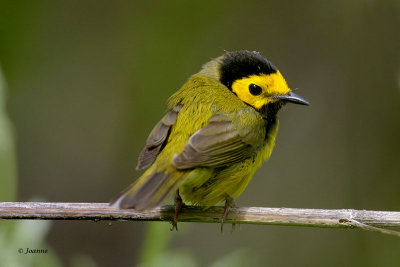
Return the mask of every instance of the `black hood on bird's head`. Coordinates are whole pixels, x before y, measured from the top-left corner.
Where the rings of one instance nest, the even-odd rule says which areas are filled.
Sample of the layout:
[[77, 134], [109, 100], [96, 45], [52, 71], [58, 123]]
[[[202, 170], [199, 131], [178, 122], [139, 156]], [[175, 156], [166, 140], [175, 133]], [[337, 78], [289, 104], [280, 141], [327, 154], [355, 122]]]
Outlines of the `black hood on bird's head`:
[[232, 84], [235, 80], [252, 75], [267, 74], [276, 73], [278, 70], [270, 61], [263, 57], [260, 53], [253, 51], [242, 50], [240, 51], [228, 52], [221, 57], [220, 70], [220, 82], [226, 86], [231, 89]]

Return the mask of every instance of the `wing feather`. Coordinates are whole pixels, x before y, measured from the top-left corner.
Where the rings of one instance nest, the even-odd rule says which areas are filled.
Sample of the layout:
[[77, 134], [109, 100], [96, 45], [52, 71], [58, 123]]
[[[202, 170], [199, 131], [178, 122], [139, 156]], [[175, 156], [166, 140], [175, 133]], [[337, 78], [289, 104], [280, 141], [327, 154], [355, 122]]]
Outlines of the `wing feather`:
[[171, 128], [175, 123], [177, 119], [177, 116], [182, 106], [176, 106], [165, 115], [156, 125], [151, 132], [146, 142], [146, 146], [141, 152], [139, 156], [138, 163], [136, 169], [141, 169], [149, 167], [153, 163], [157, 156], [164, 147], [168, 139]]
[[[206, 126], [199, 130], [190, 137], [188, 142], [181, 153], [174, 156], [173, 161], [173, 165], [179, 169], [185, 169], [197, 167], [220, 167], [233, 164], [241, 161], [253, 155], [253, 153], [259, 148], [251, 144], [257, 143], [262, 144], [262, 140], [263, 136], [256, 137], [251, 128], [238, 130], [238, 126], [227, 115], [221, 114], [217, 114], [210, 118], [209, 122]], [[259, 142], [254, 142], [255, 139], [260, 139]]]

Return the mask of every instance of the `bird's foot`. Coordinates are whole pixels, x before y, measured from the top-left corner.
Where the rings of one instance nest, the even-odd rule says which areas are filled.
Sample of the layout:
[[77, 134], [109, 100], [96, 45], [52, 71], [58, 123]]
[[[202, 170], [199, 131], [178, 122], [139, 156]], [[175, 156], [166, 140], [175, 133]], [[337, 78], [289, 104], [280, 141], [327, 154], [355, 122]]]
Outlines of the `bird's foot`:
[[[229, 212], [232, 208], [236, 207], [235, 203], [233, 198], [227, 195], [224, 208], [224, 212], [221, 221], [221, 232], [223, 232], [223, 229], [224, 223]], [[232, 224], [232, 230], [234, 230], [236, 225], [234, 224]]]
[[176, 192], [174, 201], [175, 207], [175, 213], [173, 221], [171, 222], [172, 226], [171, 231], [175, 230], [178, 231], [178, 227], [177, 226], [178, 222], [178, 218], [184, 204], [182, 199], [180, 195], [179, 194], [179, 188]]

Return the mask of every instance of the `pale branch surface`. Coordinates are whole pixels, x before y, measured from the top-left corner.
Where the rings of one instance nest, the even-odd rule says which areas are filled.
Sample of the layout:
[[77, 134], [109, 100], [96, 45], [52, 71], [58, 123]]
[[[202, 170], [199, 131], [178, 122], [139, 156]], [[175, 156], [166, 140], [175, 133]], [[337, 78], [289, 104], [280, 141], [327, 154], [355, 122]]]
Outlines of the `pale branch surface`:
[[[400, 236], [400, 232], [387, 229], [383, 229], [378, 227], [400, 227], [400, 212], [390, 211], [376, 211], [345, 209], [330, 210], [318, 209], [276, 208], [252, 207], [240, 207], [231, 209], [224, 223], [245, 224], [258, 224], [281, 225], [303, 226], [337, 228], [362, 228], [362, 229]], [[105, 220], [110, 221], [119, 220], [142, 221], [172, 221], [175, 213], [174, 206], [168, 205], [145, 211], [137, 211], [130, 209], [121, 209], [110, 207], [108, 203], [62, 203], [40, 202], [0, 202], [0, 219], [15, 220], [22, 219], [45, 220], [92, 220], [96, 221]], [[179, 222], [193, 222], [220, 223], [224, 208], [218, 206], [205, 210], [197, 206], [184, 206], [179, 216]]]

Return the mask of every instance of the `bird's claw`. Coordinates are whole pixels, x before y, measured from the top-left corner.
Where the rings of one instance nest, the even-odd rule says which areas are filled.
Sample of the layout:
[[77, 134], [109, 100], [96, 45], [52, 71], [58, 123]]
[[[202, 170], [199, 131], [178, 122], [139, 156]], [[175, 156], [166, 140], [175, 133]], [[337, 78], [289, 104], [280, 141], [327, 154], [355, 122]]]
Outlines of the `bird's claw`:
[[176, 193], [174, 201], [175, 205], [175, 213], [173, 221], [171, 222], [172, 226], [171, 231], [175, 230], [178, 231], [178, 226], [177, 228], [178, 222], [178, 218], [181, 210], [184, 205], [183, 201], [180, 195], [179, 194], [179, 188]]
[[[223, 217], [222, 215], [221, 222], [221, 232], [223, 232], [223, 227], [227, 216], [229, 212], [232, 208], [236, 207], [235, 203], [233, 198], [227, 195], [225, 203]], [[232, 224], [232, 230], [236, 229], [235, 228], [235, 224]]]

